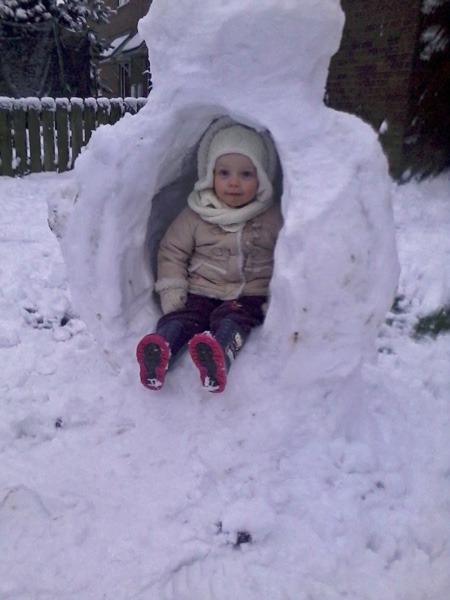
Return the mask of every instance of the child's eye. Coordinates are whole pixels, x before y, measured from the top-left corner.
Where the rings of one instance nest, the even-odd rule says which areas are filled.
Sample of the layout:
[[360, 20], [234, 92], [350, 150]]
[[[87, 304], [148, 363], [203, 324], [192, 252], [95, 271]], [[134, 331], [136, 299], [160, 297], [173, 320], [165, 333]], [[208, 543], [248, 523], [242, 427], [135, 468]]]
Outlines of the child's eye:
[[229, 171], [226, 169], [219, 169], [218, 171], [218, 175], [222, 177], [227, 177], [229, 175]]
[[254, 177], [254, 173], [251, 171], [244, 171], [240, 174], [245, 178], [249, 178]]

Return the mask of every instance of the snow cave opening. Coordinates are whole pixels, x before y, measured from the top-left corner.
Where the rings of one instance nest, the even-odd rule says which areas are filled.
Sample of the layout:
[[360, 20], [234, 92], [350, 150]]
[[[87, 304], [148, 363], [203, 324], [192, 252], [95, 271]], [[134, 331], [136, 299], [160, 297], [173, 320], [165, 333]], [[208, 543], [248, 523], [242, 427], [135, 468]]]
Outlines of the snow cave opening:
[[[216, 114], [209, 122], [207, 126], [199, 132], [198, 137], [194, 144], [184, 149], [182, 161], [178, 173], [169, 182], [164, 184], [155, 194], [151, 200], [151, 208], [148, 220], [145, 245], [146, 264], [154, 281], [157, 279], [157, 259], [159, 244], [169, 226], [176, 217], [187, 205], [187, 199], [198, 179], [197, 164], [197, 154], [201, 139], [211, 124], [226, 114]], [[275, 178], [273, 183], [275, 202], [281, 202], [282, 190], [282, 169], [278, 151], [277, 152], [277, 166]], [[173, 156], [169, 156], [160, 170], [164, 172], [167, 164], [172, 164]], [[152, 289], [152, 296], [157, 305], [160, 306], [158, 294]], [[264, 127], [269, 132], [275, 147], [277, 147], [269, 129]], [[246, 120], [233, 119], [246, 125]], [[174, 128], [178, 123], [178, 119], [174, 119]], [[250, 124], [257, 130], [262, 128]]]

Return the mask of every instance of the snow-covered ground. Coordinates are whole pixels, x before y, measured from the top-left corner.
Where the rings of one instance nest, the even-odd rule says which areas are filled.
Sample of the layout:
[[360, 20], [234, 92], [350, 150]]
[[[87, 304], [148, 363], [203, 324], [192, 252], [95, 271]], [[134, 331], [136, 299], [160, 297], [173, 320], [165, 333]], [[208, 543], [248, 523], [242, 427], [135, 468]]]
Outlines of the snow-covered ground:
[[[339, 43], [344, 17], [338, 0], [218, 0], [172, 3], [156, 0], [138, 28], [149, 49], [154, 89], [146, 106], [135, 116], [98, 129], [77, 161], [74, 173], [1, 180], [0, 344], [3, 394], [0, 421], [0, 600], [448, 600], [450, 593], [450, 487], [448, 335], [417, 340], [410, 335], [418, 317], [450, 302], [448, 174], [430, 182], [396, 187], [391, 181], [374, 131], [354, 117], [325, 108], [323, 96], [329, 60]], [[182, 357], [158, 394], [141, 387], [133, 351], [141, 336], [152, 330], [161, 311], [152, 297], [154, 273], [149, 268], [160, 234], [186, 199], [196, 178], [195, 149], [203, 132], [216, 117], [226, 114], [258, 129], [269, 128], [281, 160], [283, 226], [277, 242], [269, 308], [264, 326], [253, 333], [232, 369], [225, 393], [215, 396], [203, 390], [188, 355]], [[401, 264], [398, 307], [382, 325], [397, 286], [396, 236]], [[61, 239], [61, 247], [47, 225], [47, 202], [52, 229]], [[395, 224], [390, 199], [390, 187], [395, 199]]]
[[[22, 179], [0, 178], [0, 365], [0, 600], [254, 600], [447, 600], [450, 596], [450, 446], [447, 439], [450, 425], [450, 335], [414, 340], [409, 334], [418, 317], [450, 301], [450, 176], [393, 187], [396, 234], [401, 266], [399, 293], [405, 313], [392, 315], [378, 337], [379, 363], [364, 368], [365, 394], [339, 409], [325, 396], [320, 402], [303, 387], [280, 383], [276, 397], [252, 396], [252, 387], [266, 385], [250, 375], [237, 394], [211, 395], [202, 391], [186, 356], [161, 393], [155, 395], [141, 387], [133, 357], [113, 370], [71, 305], [66, 272], [57, 240], [47, 226], [47, 201], [71, 189], [73, 173], [32, 175]], [[269, 351], [265, 359], [268, 379], [279, 364]], [[257, 344], [248, 343], [246, 353], [256, 352]], [[235, 371], [242, 379], [244, 359]]]

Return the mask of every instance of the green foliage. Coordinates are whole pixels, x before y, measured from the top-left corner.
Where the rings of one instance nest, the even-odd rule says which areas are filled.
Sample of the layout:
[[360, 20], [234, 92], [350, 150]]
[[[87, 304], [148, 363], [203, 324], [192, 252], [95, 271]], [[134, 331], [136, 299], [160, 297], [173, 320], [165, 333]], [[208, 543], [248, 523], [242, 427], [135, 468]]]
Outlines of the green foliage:
[[409, 165], [408, 173], [422, 179], [436, 174], [450, 168], [450, 113], [449, 109], [450, 97], [450, 0], [425, 0], [423, 4], [419, 26], [418, 53], [412, 70], [410, 98], [413, 99], [411, 106], [412, 110], [411, 119], [405, 131], [404, 152], [406, 157], [405, 164]]
[[98, 75], [96, 65], [96, 60], [109, 45], [97, 32], [94, 24], [103, 24], [108, 22], [113, 10], [102, 0], [0, 0], [0, 26], [21, 28], [22, 33], [27, 29], [33, 32], [42, 30], [43, 37], [47, 36], [48, 28], [52, 23], [63, 30], [74, 32], [86, 37], [89, 43], [90, 81], [93, 93], [96, 92]]
[[44, 22], [52, 18], [52, 12], [56, 6], [55, 0], [2, 0], [0, 3], [0, 20], [11, 23], [32, 24]]
[[429, 336], [434, 338], [441, 333], [450, 332], [450, 305], [448, 305], [439, 310], [420, 318], [414, 328], [414, 337], [419, 338], [425, 336]]
[[35, 24], [47, 21], [51, 19], [55, 19], [64, 27], [73, 31], [84, 31], [90, 28], [90, 23], [107, 23], [112, 10], [105, 5], [103, 0], [67, 0], [63, 1], [53, 0], [0, 0], [0, 19], [6, 23]]

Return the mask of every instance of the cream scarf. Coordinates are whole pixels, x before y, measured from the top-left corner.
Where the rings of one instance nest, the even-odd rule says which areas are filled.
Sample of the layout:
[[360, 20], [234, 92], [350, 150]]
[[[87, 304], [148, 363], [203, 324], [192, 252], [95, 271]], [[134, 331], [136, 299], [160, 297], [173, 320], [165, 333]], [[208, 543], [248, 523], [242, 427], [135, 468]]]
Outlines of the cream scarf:
[[189, 196], [187, 201], [190, 208], [195, 212], [200, 215], [202, 219], [208, 222], [219, 226], [226, 231], [231, 232], [235, 232], [243, 229], [247, 221], [258, 215], [263, 213], [273, 202], [273, 194], [263, 200], [254, 200], [248, 204], [240, 208], [233, 208], [220, 201], [211, 189], [199, 190], [201, 191], [194, 190]]

